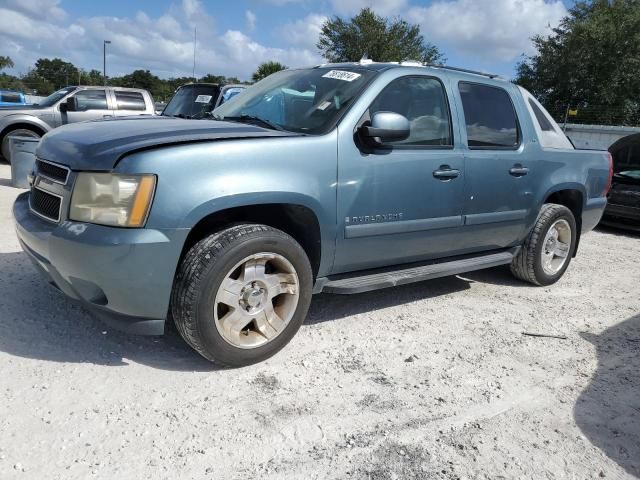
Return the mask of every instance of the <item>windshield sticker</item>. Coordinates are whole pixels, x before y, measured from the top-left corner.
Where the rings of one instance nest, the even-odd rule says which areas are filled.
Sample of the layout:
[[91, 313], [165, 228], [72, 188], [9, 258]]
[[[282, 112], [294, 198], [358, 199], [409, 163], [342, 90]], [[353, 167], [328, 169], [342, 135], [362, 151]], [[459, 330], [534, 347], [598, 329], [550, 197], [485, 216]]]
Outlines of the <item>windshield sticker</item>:
[[327, 101], [324, 101], [316, 107], [317, 109], [323, 111], [331, 105], [331, 102]]
[[212, 97], [211, 95], [198, 95], [196, 99], [195, 98], [195, 103], [208, 103], [211, 101]]
[[361, 74], [356, 73], [347, 71], [336, 70], [332, 70], [327, 73], [321, 76], [324, 78], [328, 78], [351, 82], [361, 77]]

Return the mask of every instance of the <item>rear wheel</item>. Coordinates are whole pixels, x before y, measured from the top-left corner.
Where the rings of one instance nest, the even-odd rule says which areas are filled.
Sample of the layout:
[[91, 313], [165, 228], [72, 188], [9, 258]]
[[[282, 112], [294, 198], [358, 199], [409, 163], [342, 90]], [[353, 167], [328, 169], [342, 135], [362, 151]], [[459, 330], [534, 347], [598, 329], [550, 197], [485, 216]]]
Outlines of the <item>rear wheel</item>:
[[214, 363], [230, 366], [240, 366], [259, 362], [273, 355], [287, 344], [304, 321], [310, 304], [312, 287], [312, 271], [305, 252], [295, 240], [283, 232], [264, 225], [239, 225], [210, 236], [195, 244], [186, 255], [178, 270], [171, 301], [174, 320], [181, 335], [197, 352]]
[[551, 204], [544, 204], [535, 225], [518, 254], [514, 259], [510, 269], [516, 278], [538, 285], [551, 285], [560, 279], [568, 267], [576, 247], [577, 232], [575, 219], [571, 211], [563, 205]]
[[18, 127], [7, 132], [3, 137], [1, 143], [1, 154], [4, 159], [8, 162], [10, 162], [10, 141], [11, 137], [21, 137], [40, 138], [42, 135], [42, 133], [34, 129], [29, 128], [25, 127]]

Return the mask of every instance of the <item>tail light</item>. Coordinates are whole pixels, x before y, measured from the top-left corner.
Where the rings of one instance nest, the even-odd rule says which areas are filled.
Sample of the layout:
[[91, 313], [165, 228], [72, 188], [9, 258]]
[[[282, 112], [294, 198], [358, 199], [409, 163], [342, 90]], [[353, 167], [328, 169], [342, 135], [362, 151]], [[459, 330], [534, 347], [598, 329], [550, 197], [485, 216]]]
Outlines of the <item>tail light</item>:
[[605, 188], [602, 195], [606, 197], [609, 193], [611, 189], [612, 185], [612, 180], [614, 172], [613, 159], [613, 158], [610, 152], [607, 152], [608, 157], [609, 161], [609, 169], [608, 180]]

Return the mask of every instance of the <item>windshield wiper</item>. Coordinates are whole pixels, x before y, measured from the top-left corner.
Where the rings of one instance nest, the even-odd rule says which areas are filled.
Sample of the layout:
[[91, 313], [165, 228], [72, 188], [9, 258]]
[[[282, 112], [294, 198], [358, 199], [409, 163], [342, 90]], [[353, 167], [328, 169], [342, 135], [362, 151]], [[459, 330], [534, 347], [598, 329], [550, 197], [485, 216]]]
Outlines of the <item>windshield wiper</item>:
[[213, 118], [217, 120], [230, 121], [241, 123], [258, 124], [264, 127], [274, 130], [281, 131], [285, 131], [282, 127], [276, 124], [269, 121], [256, 116], [249, 115], [231, 116], [226, 116], [214, 115]]

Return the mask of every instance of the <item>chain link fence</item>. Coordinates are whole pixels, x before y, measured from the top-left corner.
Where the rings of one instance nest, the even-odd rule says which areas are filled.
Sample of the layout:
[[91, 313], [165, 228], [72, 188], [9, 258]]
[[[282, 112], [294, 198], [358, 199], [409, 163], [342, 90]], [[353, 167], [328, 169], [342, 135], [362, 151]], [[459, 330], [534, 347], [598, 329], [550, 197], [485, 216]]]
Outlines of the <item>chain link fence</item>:
[[548, 108], [549, 112], [553, 117], [561, 126], [565, 123], [599, 125], [640, 127], [640, 103], [621, 106], [601, 105], [571, 105], [559, 106]]

